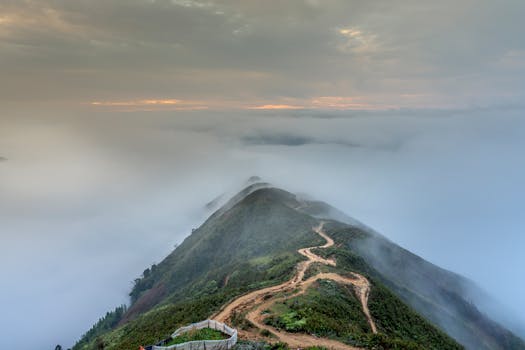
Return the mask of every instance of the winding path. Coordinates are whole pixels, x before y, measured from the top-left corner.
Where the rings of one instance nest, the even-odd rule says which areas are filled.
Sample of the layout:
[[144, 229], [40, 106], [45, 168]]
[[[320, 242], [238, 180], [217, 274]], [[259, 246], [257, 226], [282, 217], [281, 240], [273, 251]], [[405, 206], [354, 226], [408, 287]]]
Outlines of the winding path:
[[[333, 246], [334, 242], [323, 230], [323, 223], [312, 229], [327, 241], [325, 245], [298, 249], [301, 255], [305, 256], [308, 260], [298, 263], [296, 267], [296, 273], [290, 280], [278, 285], [257, 290], [239, 297], [226, 305], [216, 314], [212, 318], [220, 322], [231, 321], [233, 315], [247, 312], [245, 318], [258, 328], [270, 332], [280, 340], [287, 343], [291, 348], [303, 348], [313, 346], [322, 346], [338, 350], [359, 349], [337, 341], [299, 333], [290, 333], [279, 330], [264, 323], [265, 315], [261, 313], [273, 304], [303, 294], [311, 284], [320, 279], [328, 279], [341, 283], [353, 285], [361, 303], [363, 311], [373, 333], [377, 333], [377, 329], [368, 309], [368, 297], [370, 289], [370, 283], [363, 275], [352, 272], [352, 278], [333, 273], [319, 273], [305, 280], [304, 275], [310, 265], [315, 262], [331, 266], [336, 266], [335, 260], [323, 258], [313, 253], [311, 249], [320, 248], [327, 248]], [[241, 335], [247, 338], [259, 337], [252, 332], [238, 331]], [[278, 296], [279, 293], [291, 293], [287, 296]]]

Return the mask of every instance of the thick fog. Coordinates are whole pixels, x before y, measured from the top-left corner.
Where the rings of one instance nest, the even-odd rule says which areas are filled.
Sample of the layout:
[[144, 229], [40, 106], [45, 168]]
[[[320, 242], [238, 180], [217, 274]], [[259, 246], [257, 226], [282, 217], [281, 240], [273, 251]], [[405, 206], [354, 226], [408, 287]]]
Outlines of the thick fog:
[[[525, 121], [522, 108], [445, 111], [338, 112], [324, 113], [306, 111], [213, 113], [203, 112], [108, 113], [4, 118], [0, 130], [0, 199], [1, 275], [0, 298], [3, 306], [1, 346], [21, 349], [52, 348], [58, 343], [68, 347], [109, 309], [126, 302], [131, 283], [149, 265], [160, 260], [209, 215], [203, 205], [220, 194], [240, 189], [246, 179], [253, 174], [289, 191], [303, 192], [330, 203], [428, 260], [472, 279], [510, 310], [525, 310], [525, 255], [523, 203], [525, 170]], [[505, 315], [507, 325], [514, 326], [525, 323], [522, 313], [514, 316]]]
[[52, 348], [58, 343], [68, 347], [106, 311], [126, 301], [132, 282], [146, 267], [162, 258], [209, 214], [202, 206], [221, 193], [237, 191], [249, 176], [256, 175], [286, 189], [306, 193], [330, 203], [433, 262], [471, 278], [519, 316], [502, 315], [504, 321], [518, 329], [525, 305], [525, 267], [523, 224], [525, 122], [523, 117], [525, 94], [525, 1], [447, 0], [438, 1], [423, 0], [287, 0], [244, 1], [234, 0], [0, 0], [0, 298], [3, 314], [0, 320], [0, 346], [25, 350]]

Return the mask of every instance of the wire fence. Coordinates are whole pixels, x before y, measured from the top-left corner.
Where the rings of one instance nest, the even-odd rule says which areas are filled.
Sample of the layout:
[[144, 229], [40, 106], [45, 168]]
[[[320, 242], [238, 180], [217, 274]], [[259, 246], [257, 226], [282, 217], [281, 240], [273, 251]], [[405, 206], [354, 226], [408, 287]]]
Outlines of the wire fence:
[[172, 339], [182, 334], [194, 330], [209, 328], [220, 331], [230, 336], [228, 339], [216, 340], [203, 340], [193, 341], [167, 346], [155, 345], [150, 348], [153, 350], [227, 350], [232, 348], [237, 342], [237, 330], [226, 325], [226, 324], [213, 320], [207, 320], [195, 323], [194, 323], [176, 330], [171, 336]]

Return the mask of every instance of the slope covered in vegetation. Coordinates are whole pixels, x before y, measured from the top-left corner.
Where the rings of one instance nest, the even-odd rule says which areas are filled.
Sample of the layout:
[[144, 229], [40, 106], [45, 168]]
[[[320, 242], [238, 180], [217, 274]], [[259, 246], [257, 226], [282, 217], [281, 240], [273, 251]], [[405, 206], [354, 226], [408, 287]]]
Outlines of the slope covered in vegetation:
[[472, 282], [463, 277], [434, 265], [396, 245], [380, 235], [362, 228], [343, 224], [334, 221], [327, 229], [331, 236], [346, 250], [345, 255], [353, 257], [357, 264], [356, 268], [364, 268], [364, 262], [368, 267], [368, 271], [389, 290], [424, 317], [470, 349], [499, 349], [503, 350], [520, 349], [525, 349], [525, 342], [503, 327], [480, 312], [468, 298], [467, 290], [476, 288]]
[[[281, 283], [292, 277], [297, 263], [305, 258], [297, 253], [298, 248], [321, 245], [323, 241], [312, 230], [321, 217], [331, 217], [324, 203], [298, 200], [294, 194], [273, 188], [261, 188], [254, 186], [246, 189], [213, 215], [160, 263], [144, 271], [143, 276], [137, 280], [131, 294], [131, 306], [111, 330], [96, 325], [75, 345], [74, 350], [100, 348], [129, 350], [164, 339], [177, 327], [207, 318], [219, 310], [224, 304], [245, 293]], [[392, 276], [381, 269], [374, 257], [364, 248], [367, 241], [385, 239], [355, 221], [351, 225], [331, 220], [327, 226], [327, 232], [336, 242], [335, 246], [315, 253], [323, 256], [335, 258], [338, 267], [312, 266], [305, 277], [324, 269], [343, 274], [354, 271], [364, 275], [373, 283], [370, 295], [370, 311], [379, 328], [379, 334], [372, 335], [355, 304], [355, 298], [347, 287], [321, 281], [303, 295], [282, 305], [280, 310], [268, 310], [273, 313], [268, 322], [288, 331], [306, 332], [339, 339], [346, 343], [370, 348], [397, 349], [406, 348], [453, 349], [461, 347], [444, 333], [455, 335], [443, 327], [435, 328], [441, 324], [419, 308], [425, 301], [439, 312], [443, 309], [439, 302], [420, 295], [416, 287], [402, 288], [403, 281], [396, 283]], [[483, 328], [475, 329], [486, 346], [479, 349], [499, 349], [511, 343], [514, 349], [525, 349], [521, 340], [500, 327], [505, 333], [495, 335]], [[471, 320], [461, 313], [458, 321], [471, 330]], [[433, 273], [431, 266], [422, 264], [429, 274]], [[393, 249], [402, 249], [385, 240]], [[338, 212], [338, 219], [343, 220], [345, 215]], [[467, 303], [457, 294], [461, 305]], [[459, 292], [452, 288], [449, 293]], [[239, 324], [241, 328], [250, 324]], [[398, 268], [407, 267], [393, 264]]]

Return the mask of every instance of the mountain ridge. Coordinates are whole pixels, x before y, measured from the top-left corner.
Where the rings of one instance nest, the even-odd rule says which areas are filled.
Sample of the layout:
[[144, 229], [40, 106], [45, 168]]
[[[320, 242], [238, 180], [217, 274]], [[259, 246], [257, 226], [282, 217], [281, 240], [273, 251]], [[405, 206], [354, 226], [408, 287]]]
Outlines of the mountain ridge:
[[[381, 244], [383, 248], [395, 252], [410, 263], [417, 257], [355, 220], [351, 219], [352, 224], [346, 224], [330, 218], [329, 211], [337, 214], [338, 219], [343, 219], [345, 214], [323, 202], [302, 199], [292, 193], [262, 184], [255, 183], [247, 187], [215, 212], [162, 262], [146, 270], [131, 291], [132, 304], [113, 332], [97, 335], [103, 339], [109, 339], [120, 331], [148, 322], [148, 317], [163, 315], [162, 310], [178, 305], [195, 302], [207, 303], [208, 315], [229, 300], [248, 291], [283, 282], [294, 274], [294, 266], [302, 260], [294, 250], [323, 243], [311, 230], [323, 216], [329, 221], [327, 232], [340, 246], [327, 253], [339, 260], [352, 262], [347, 264], [362, 267], [362, 272], [370, 274], [378, 291], [383, 291], [396, 305], [405, 303], [409, 306], [406, 312], [411, 315], [413, 309], [470, 348], [489, 349], [525, 349], [522, 341], [481, 314], [473, 314], [483, 321], [477, 323], [466, 317], [464, 313], [454, 313], [453, 316], [469, 322], [466, 332], [471, 336], [462, 336], [452, 329], [447, 329], [430, 313], [424, 314], [424, 308], [434, 305], [440, 311], [444, 309], [443, 302], [430, 293], [406, 282], [412, 280], [408, 274], [396, 282], [376, 257], [363, 247], [367, 239]], [[418, 342], [412, 338], [415, 332], [436, 332], [430, 325], [422, 330], [409, 329], [404, 333], [398, 329], [382, 328], [389, 341]], [[130, 342], [122, 339], [115, 342], [108, 342], [108, 349], [125, 348]], [[159, 329], [177, 326], [165, 324], [154, 331], [142, 340], [159, 338], [163, 331]], [[81, 339], [73, 349], [88, 349], [95, 339]], [[362, 332], [354, 343], [359, 344], [369, 342], [369, 334]], [[454, 300], [469, 312], [473, 313], [476, 308], [469, 308], [467, 301]], [[425, 269], [439, 275], [438, 267], [426, 262]], [[485, 323], [499, 330], [491, 333], [479, 325]], [[458, 297], [458, 290], [448, 290], [448, 297]], [[450, 280], [461, 277], [447, 271]], [[411, 272], [418, 272], [412, 263], [408, 265]], [[437, 331], [435, 339], [446, 339]], [[418, 322], [427, 323], [414, 314]], [[398, 262], [392, 256], [390, 263]], [[164, 318], [164, 323], [168, 323], [169, 316]], [[388, 307], [379, 303], [378, 307]]]

